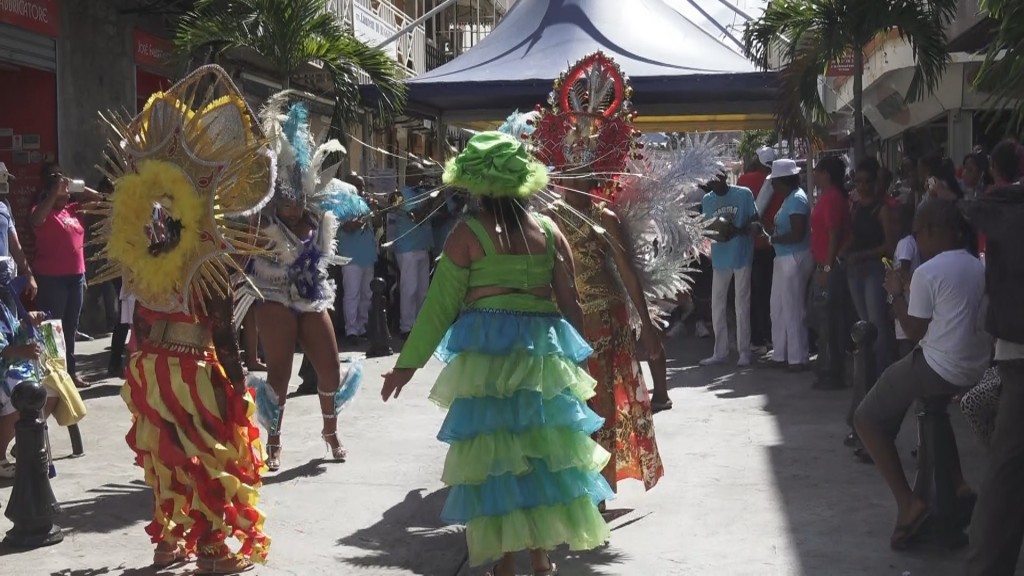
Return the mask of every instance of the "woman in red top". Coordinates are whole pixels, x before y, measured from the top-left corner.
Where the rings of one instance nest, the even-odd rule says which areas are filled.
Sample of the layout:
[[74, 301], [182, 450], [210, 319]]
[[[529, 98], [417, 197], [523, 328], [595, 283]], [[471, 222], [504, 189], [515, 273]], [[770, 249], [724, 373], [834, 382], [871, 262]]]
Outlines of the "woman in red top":
[[844, 186], [846, 166], [839, 157], [825, 157], [815, 166], [813, 174], [814, 185], [819, 191], [819, 196], [815, 202], [810, 217], [812, 255], [815, 265], [813, 293], [816, 298], [825, 298], [824, 307], [831, 319], [829, 334], [818, 334], [818, 353], [828, 362], [819, 362], [818, 379], [814, 386], [819, 389], [838, 389], [844, 387], [844, 352], [848, 334], [845, 329], [846, 303], [848, 290], [845, 273], [838, 265], [838, 255], [850, 231], [850, 206], [847, 192]]
[[[84, 238], [85, 228], [79, 215], [79, 202], [73, 201], [69, 187], [71, 181], [65, 177], [60, 167], [54, 163], [44, 163], [41, 172], [42, 191], [40, 201], [33, 209], [30, 219], [36, 239], [37, 248], [32, 265], [39, 288], [36, 298], [36, 306], [62, 322], [67, 356], [67, 368], [77, 387], [84, 388], [90, 386], [77, 375], [75, 357], [75, 338], [82, 306], [85, 282]], [[89, 201], [99, 199], [100, 195], [92, 189], [87, 188], [75, 194], [77, 200]]]

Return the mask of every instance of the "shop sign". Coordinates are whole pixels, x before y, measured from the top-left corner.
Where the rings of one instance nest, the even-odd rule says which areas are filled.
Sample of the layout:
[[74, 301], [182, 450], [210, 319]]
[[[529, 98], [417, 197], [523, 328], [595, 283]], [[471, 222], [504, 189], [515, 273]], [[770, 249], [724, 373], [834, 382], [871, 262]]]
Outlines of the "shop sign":
[[[372, 9], [357, 2], [353, 6], [353, 31], [356, 38], [365, 43], [374, 47], [378, 46], [396, 34], [398, 30], [372, 11]], [[394, 41], [381, 49], [393, 59], [397, 59], [397, 44]]]
[[139, 65], [156, 68], [162, 68], [166, 66], [171, 56], [173, 49], [173, 44], [170, 40], [163, 38], [138, 30], [134, 30], [133, 34], [134, 50], [134, 61]]
[[826, 76], [829, 77], [845, 77], [852, 76], [854, 72], [854, 59], [852, 53], [847, 53], [837, 61], [828, 66]]
[[0, 0], [0, 21], [21, 28], [42, 34], [51, 37], [58, 37], [60, 28], [59, 7], [59, 0]]

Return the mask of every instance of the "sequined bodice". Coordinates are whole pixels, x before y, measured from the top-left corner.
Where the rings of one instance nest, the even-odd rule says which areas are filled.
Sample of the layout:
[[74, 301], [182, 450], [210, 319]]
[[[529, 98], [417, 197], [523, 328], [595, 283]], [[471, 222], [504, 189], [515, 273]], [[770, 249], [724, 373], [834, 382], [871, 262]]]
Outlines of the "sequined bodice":
[[576, 281], [582, 304], [585, 313], [606, 305], [611, 300], [620, 301], [624, 299], [612, 273], [609, 269], [610, 248], [605, 233], [595, 231], [594, 224], [602, 221], [603, 204], [593, 204], [589, 210], [581, 214], [569, 208], [563, 202], [557, 202], [552, 207], [552, 214], [572, 248], [576, 275]]

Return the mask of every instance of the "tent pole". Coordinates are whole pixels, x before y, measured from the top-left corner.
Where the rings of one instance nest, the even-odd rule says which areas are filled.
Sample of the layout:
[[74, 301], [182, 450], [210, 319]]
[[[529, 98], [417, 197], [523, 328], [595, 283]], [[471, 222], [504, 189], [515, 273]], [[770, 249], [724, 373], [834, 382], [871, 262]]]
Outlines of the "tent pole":
[[439, 112], [437, 119], [437, 139], [438, 153], [437, 155], [443, 167], [446, 163], [448, 154], [447, 135], [447, 126], [445, 122], [444, 112]]
[[719, 2], [727, 7], [736, 14], [740, 16], [749, 22], [754, 19], [753, 17], [735, 5], [730, 3], [726, 0], [718, 0]]
[[744, 46], [742, 42], [735, 37], [732, 33], [715, 19], [703, 8], [700, 5], [696, 0], [688, 0], [691, 5], [695, 8], [720, 31], [733, 42], [742, 50]]
[[376, 46], [377, 49], [381, 49], [386, 46], [394, 42], [403, 35], [411, 31], [431, 17], [440, 12], [458, 0], [444, 0], [444, 1], [397, 32], [393, 36]]

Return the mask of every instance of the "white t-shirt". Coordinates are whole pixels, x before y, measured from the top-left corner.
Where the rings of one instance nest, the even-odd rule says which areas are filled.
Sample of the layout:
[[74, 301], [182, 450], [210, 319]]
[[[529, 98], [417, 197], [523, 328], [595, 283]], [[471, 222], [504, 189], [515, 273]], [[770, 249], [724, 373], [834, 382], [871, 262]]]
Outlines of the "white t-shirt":
[[[915, 239], [912, 235], [908, 235], [898, 242], [894, 256], [895, 263], [898, 268], [904, 261], [910, 261], [910, 268], [909, 272], [913, 273], [917, 269], [920, 264], [920, 257]], [[895, 335], [898, 340], [905, 340], [907, 337], [898, 319], [895, 323]]]
[[983, 329], [985, 285], [984, 266], [978, 259], [964, 250], [954, 250], [941, 253], [921, 265], [915, 272], [911, 281], [908, 314], [914, 317], [931, 320], [920, 346], [928, 365], [942, 378], [953, 385], [967, 387], [977, 384], [988, 365], [992, 349], [991, 339]]

